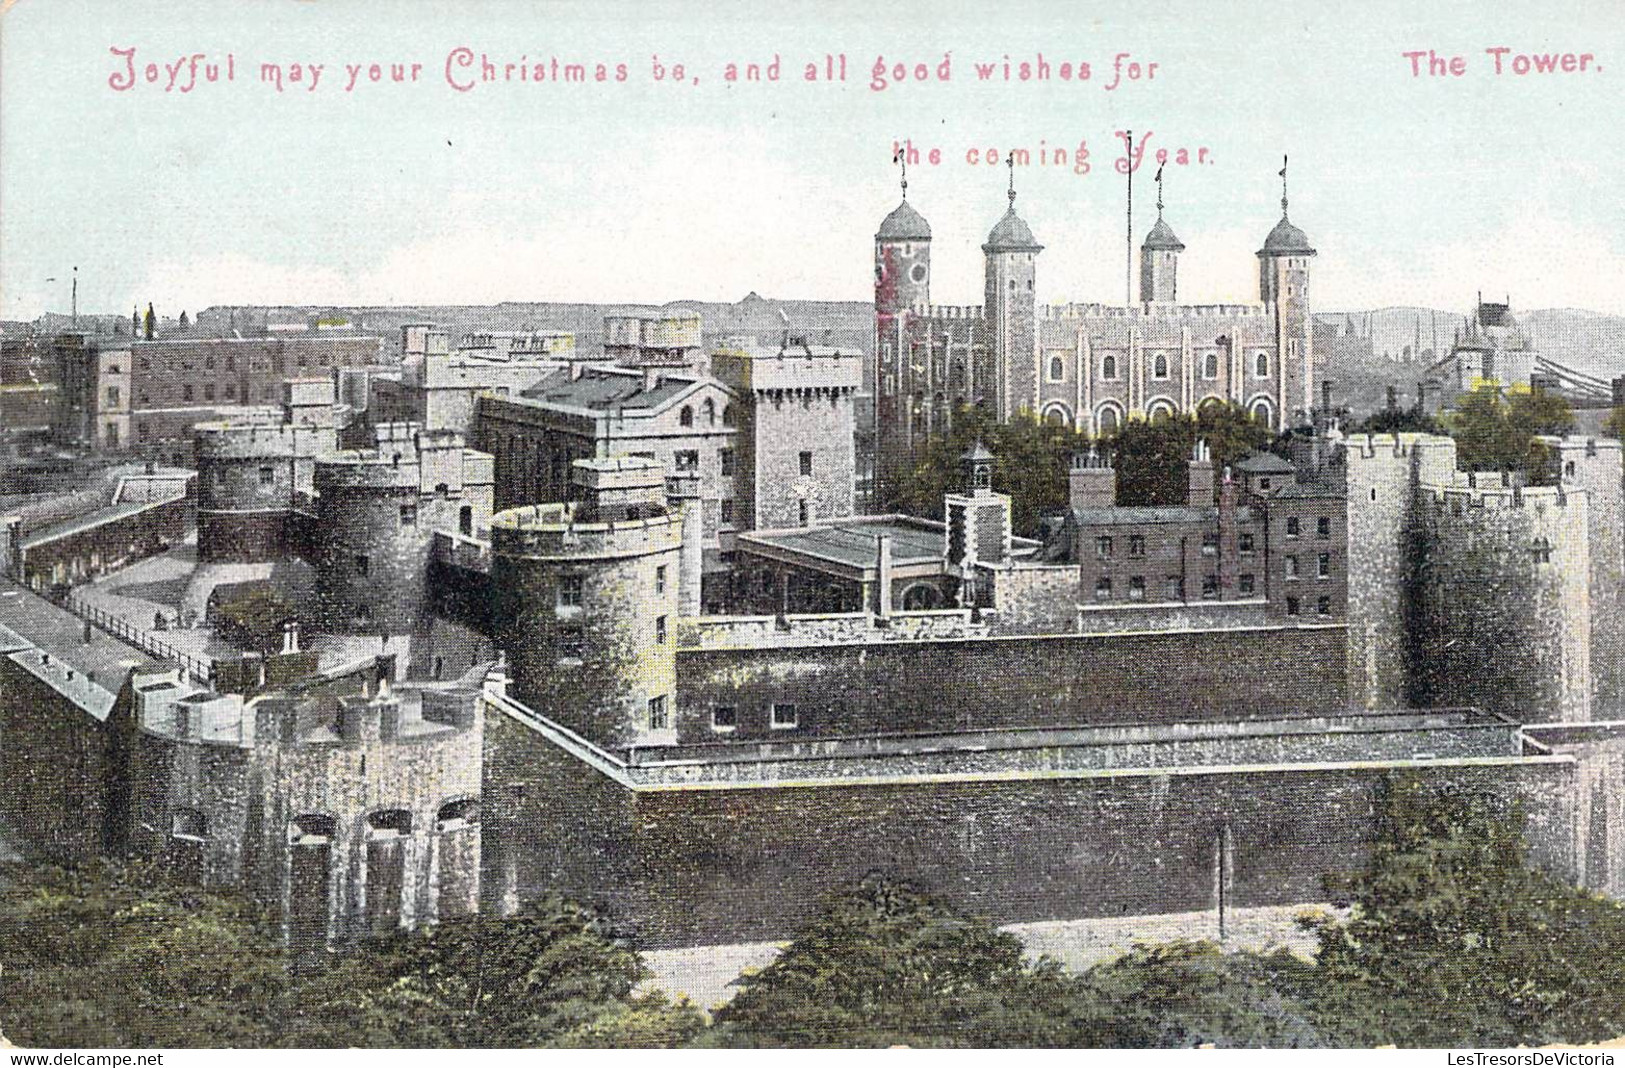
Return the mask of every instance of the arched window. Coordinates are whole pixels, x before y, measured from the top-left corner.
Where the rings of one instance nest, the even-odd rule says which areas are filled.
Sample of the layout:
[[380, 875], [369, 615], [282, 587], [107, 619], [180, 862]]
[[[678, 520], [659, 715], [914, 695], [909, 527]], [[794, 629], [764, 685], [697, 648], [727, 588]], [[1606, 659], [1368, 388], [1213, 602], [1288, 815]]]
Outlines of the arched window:
[[1049, 362], [1049, 380], [1053, 382], [1058, 382], [1064, 380], [1064, 360], [1059, 356], [1052, 356]]
[[731, 427], [736, 425], [734, 407], [730, 404], [724, 406], [722, 415], [723, 425]]
[[1118, 376], [1117, 369], [1117, 362], [1115, 356], [1111, 355], [1106, 355], [1103, 359], [1101, 365], [1101, 377], [1105, 380], [1116, 380]]
[[692, 407], [685, 405], [680, 411], [680, 425], [684, 427], [692, 427], [694, 424], [694, 415]]
[[707, 425], [712, 426], [716, 425], [716, 406], [714, 400], [708, 398], [704, 403], [704, 411]]
[[1169, 374], [1168, 361], [1166, 355], [1160, 353], [1155, 356], [1153, 367], [1153, 377], [1157, 379], [1167, 379]]
[[1216, 352], [1207, 352], [1204, 357], [1204, 378], [1211, 380], [1217, 378], [1219, 365], [1218, 356]]
[[1265, 378], [1269, 376], [1269, 367], [1268, 352], [1259, 351], [1255, 357], [1255, 377], [1261, 378]]

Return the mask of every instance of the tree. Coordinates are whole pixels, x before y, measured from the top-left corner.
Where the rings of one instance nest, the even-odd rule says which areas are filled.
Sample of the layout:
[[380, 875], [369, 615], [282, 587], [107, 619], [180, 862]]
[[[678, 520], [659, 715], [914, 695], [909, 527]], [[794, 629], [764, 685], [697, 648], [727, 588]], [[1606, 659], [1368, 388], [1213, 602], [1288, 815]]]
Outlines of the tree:
[[1137, 945], [1121, 958], [1091, 967], [1083, 978], [1099, 1004], [1109, 1009], [1098, 1026], [1103, 1045], [1120, 1048], [1173, 1048], [1211, 1045], [1221, 1048], [1295, 1048], [1323, 1046], [1329, 1044], [1296, 990], [1313, 985], [1315, 965], [1284, 950], [1269, 954], [1227, 953], [1211, 941], [1178, 941], [1159, 945]]
[[1342, 1043], [1420, 1046], [1491, 1046], [1596, 1041], [1625, 1033], [1625, 1005], [1617, 993], [1625, 984], [1625, 906], [1578, 889], [1529, 865], [1520, 808], [1491, 794], [1439, 792], [1409, 777], [1391, 780], [1380, 814], [1382, 825], [1365, 870], [1331, 885], [1353, 901], [1349, 920], [1320, 922], [1317, 982], [1307, 990], [1325, 1027]]
[[1454, 410], [1444, 418], [1444, 429], [1457, 441], [1459, 465], [1466, 470], [1523, 471], [1532, 483], [1546, 480], [1550, 465], [1549, 451], [1535, 438], [1539, 435], [1559, 435], [1569, 432], [1575, 423], [1571, 408], [1560, 396], [1539, 388], [1504, 399], [1498, 387], [1486, 386], [1460, 397]]
[[189, 322], [187, 312], [183, 309], [179, 316], [178, 323], [179, 327], [183, 330], [187, 329]]
[[1610, 412], [1603, 424], [1603, 431], [1605, 435], [1618, 439], [1625, 439], [1625, 406], [1616, 406]]
[[1418, 406], [1407, 409], [1387, 408], [1375, 412], [1353, 427], [1352, 432], [1358, 434], [1393, 434], [1410, 432], [1429, 434], [1442, 434], [1443, 430], [1435, 419], [1427, 414]]
[[144, 317], [144, 331], [146, 340], [153, 340], [156, 322], [153, 304], [150, 301]]
[[1249, 453], [1266, 447], [1274, 439], [1270, 429], [1236, 404], [1204, 404], [1196, 414], [1127, 422], [1108, 438], [1116, 471], [1119, 503], [1126, 505], [1169, 505], [1186, 503], [1188, 496], [1188, 464], [1198, 440], [1208, 443], [1217, 474]]
[[294, 993], [287, 1046], [351, 1045], [363, 1040], [385, 1046], [513, 1047], [552, 1044], [601, 1044], [611, 1041], [681, 1044], [698, 1033], [704, 1021], [687, 1002], [671, 1004], [661, 995], [632, 996], [633, 986], [649, 975], [636, 953], [607, 939], [595, 914], [557, 898], [536, 903], [514, 918], [464, 917], [394, 938], [365, 943], [335, 969], [315, 977]]
[[910, 1045], [984, 1047], [1078, 1044], [1081, 1028], [1098, 1015], [1081, 1011], [1076, 1001], [1085, 988], [1052, 961], [1026, 962], [1020, 941], [986, 921], [965, 916], [907, 884], [874, 875], [832, 896], [789, 946], [763, 970], [740, 977], [740, 994], [714, 1014], [716, 1028], [708, 1040], [721, 1045], [815, 1047]]

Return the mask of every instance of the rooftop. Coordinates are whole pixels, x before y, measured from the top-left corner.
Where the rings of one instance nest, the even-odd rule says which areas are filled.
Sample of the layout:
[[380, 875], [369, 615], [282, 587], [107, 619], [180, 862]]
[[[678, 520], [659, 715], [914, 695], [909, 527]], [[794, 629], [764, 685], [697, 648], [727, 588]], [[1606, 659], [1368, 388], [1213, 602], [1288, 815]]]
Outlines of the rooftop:
[[[0, 577], [0, 654], [12, 653], [14, 660], [79, 703], [100, 716], [111, 706], [111, 696], [131, 669], [155, 666], [154, 658], [96, 628], [89, 627], [90, 640], [86, 642], [87, 624], [79, 617], [38, 596], [8, 578]], [[68, 682], [65, 671], [72, 669], [77, 686], [65, 691], [60, 684]], [[91, 680], [104, 694], [96, 694], [87, 687]], [[49, 655], [50, 665], [40, 665], [41, 653]]]
[[[1071, 510], [1074, 521], [1082, 527], [1170, 524], [1211, 524], [1217, 521], [1218, 511], [1216, 507], [1196, 508], [1184, 505], [1166, 506], [1122, 506], [1079, 508]], [[1237, 522], [1248, 522], [1252, 519], [1251, 509], [1243, 507], [1237, 510]]]
[[657, 378], [652, 388], [645, 388], [645, 376], [640, 373], [597, 369], [588, 371], [575, 378], [565, 371], [557, 372], [521, 392], [521, 397], [553, 405], [596, 411], [617, 411], [630, 410], [653, 411], [664, 407], [692, 388], [700, 379], [690, 376], [663, 375]]
[[876, 561], [881, 536], [890, 536], [892, 560], [897, 564], [942, 559], [944, 552], [944, 533], [940, 526], [906, 516], [855, 518], [802, 529], [762, 530], [739, 534], [740, 545], [761, 544], [779, 551], [813, 560], [855, 568], [871, 567]]

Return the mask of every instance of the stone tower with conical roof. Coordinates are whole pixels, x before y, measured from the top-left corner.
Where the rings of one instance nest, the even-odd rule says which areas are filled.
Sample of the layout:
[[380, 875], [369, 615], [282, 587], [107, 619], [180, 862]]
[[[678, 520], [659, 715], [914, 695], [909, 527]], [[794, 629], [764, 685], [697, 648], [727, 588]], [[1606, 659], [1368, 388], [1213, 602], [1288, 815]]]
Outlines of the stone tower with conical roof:
[[1143, 242], [1141, 250], [1140, 299], [1142, 303], [1164, 302], [1172, 303], [1177, 301], [1177, 256], [1185, 248], [1163, 217], [1162, 181], [1159, 167], [1158, 178], [1157, 220]]
[[1315, 404], [1313, 378], [1313, 334], [1310, 310], [1310, 264], [1316, 253], [1303, 231], [1289, 221], [1286, 178], [1287, 172], [1285, 157], [1282, 170], [1282, 215], [1257, 252], [1260, 270], [1260, 299], [1273, 312], [1278, 368], [1274, 377], [1278, 389], [1277, 412], [1278, 424], [1282, 429], [1308, 422]]
[[913, 413], [909, 400], [910, 319], [926, 315], [929, 306], [931, 229], [926, 219], [907, 201], [906, 161], [899, 155], [903, 168], [901, 181], [902, 201], [883, 220], [875, 234], [875, 333], [872, 350], [874, 360], [865, 375], [871, 415], [859, 414], [860, 424], [872, 421], [874, 440], [859, 452], [869, 452], [868, 458], [859, 457], [859, 468], [873, 466], [866, 481], [884, 480], [901, 463], [911, 439]]
[[1028, 226], [1016, 212], [1012, 157], [1008, 210], [993, 228], [982, 248], [985, 255], [985, 309], [998, 382], [997, 415], [1004, 422], [1023, 409], [1038, 411], [1038, 388], [1035, 304], [1036, 257], [1042, 250]]

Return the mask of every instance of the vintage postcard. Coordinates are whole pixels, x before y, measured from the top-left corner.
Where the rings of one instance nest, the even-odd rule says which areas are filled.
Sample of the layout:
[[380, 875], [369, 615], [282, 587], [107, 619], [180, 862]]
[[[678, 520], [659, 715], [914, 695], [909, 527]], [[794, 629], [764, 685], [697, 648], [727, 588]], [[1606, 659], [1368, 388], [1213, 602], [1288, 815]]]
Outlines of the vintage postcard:
[[[1511, 1048], [1625, 1038], [1625, 158], [1619, 127], [1625, 24], [1618, 2], [1278, 5], [1255, 0], [856, 4], [4, 0], [0, 12], [0, 1027], [14, 1064], [91, 1064], [77, 1050], [122, 1049], [136, 1066], [191, 1048]], [[1611, 1052], [1578, 1050], [1523, 1064], [1613, 1064]]]

